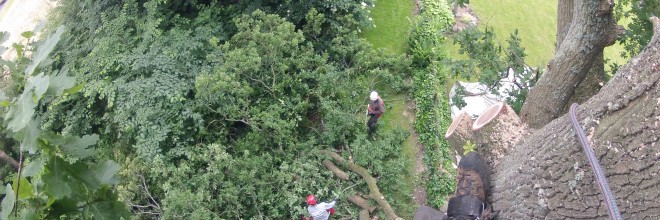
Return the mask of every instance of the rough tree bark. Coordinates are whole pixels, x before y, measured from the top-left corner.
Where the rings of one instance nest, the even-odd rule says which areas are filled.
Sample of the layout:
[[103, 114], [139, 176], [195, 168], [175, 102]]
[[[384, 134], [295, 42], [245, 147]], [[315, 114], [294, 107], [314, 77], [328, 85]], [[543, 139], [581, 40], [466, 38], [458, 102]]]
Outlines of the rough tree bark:
[[[605, 74], [604, 65], [603, 50], [601, 50], [594, 60], [594, 61], [586, 75], [585, 79], [577, 86], [576, 90], [567, 103], [582, 103], [597, 93], [604, 83], [605, 81]], [[573, 12], [574, 0], [560, 0], [558, 3], [558, 19], [556, 39], [556, 45], [560, 45], [567, 34], [572, 21], [574, 10]], [[568, 112], [568, 104], [566, 104], [561, 114]], [[559, 50], [559, 47], [555, 48]]]
[[[557, 48], [555, 56], [549, 63], [545, 73], [529, 93], [521, 111], [521, 117], [531, 128], [540, 128], [561, 115], [577, 88], [585, 79], [594, 64], [602, 54], [603, 48], [613, 44], [621, 29], [617, 25], [612, 15], [613, 1], [609, 0], [569, 0], [560, 2], [559, 8]], [[560, 26], [567, 23], [570, 14], [570, 26], [566, 27]], [[585, 94], [580, 96], [584, 98]]]
[[[654, 25], [654, 36], [647, 48], [621, 68], [618, 72], [601, 91], [578, 108], [577, 115], [592, 147], [603, 168], [624, 219], [660, 219], [660, 191], [658, 187], [660, 183], [660, 146], [657, 142], [660, 138], [660, 20], [655, 17], [651, 19]], [[495, 168], [496, 172], [492, 176], [491, 198], [494, 210], [500, 211], [499, 219], [584, 219], [607, 218], [607, 211], [585, 156], [577, 140], [568, 115], [563, 115], [530, 135], [512, 149]]]

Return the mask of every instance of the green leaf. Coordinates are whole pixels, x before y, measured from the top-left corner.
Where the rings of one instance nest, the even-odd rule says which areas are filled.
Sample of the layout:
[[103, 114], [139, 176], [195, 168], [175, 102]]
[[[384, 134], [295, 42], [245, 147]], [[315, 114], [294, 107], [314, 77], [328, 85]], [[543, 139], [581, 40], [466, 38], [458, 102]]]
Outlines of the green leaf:
[[43, 171], [44, 165], [44, 164], [41, 158], [38, 158], [33, 161], [29, 162], [25, 167], [22, 172], [22, 175], [26, 177], [31, 177], [41, 173]]
[[17, 140], [21, 141], [20, 150], [23, 151], [27, 151], [31, 154], [34, 154], [38, 148], [37, 145], [37, 139], [41, 133], [41, 131], [37, 122], [37, 121], [39, 121], [34, 119], [29, 122], [25, 128], [19, 131], [16, 135]]
[[0, 31], [0, 44], [3, 43], [8, 40], [10, 35], [9, 32], [5, 31]]
[[64, 94], [73, 94], [79, 91], [84, 88], [85, 84], [86, 83], [81, 83], [71, 88], [64, 90]]
[[48, 213], [46, 213], [46, 218], [44, 219], [59, 219], [61, 215], [71, 214], [75, 215], [78, 209], [77, 205], [78, 201], [75, 200], [70, 198], [64, 198], [62, 199], [54, 200], [49, 206], [50, 208]]
[[67, 166], [66, 162], [59, 158], [53, 155], [50, 160], [45, 166], [46, 170], [45, 174], [41, 177], [44, 183], [44, 188], [46, 193], [57, 199], [60, 199], [69, 196], [71, 193], [71, 188], [69, 184], [69, 177], [67, 173]]
[[37, 220], [37, 210], [32, 209], [22, 209], [19, 215], [19, 218], [17, 219], [24, 220]]
[[114, 220], [122, 218], [126, 219], [130, 219], [130, 213], [127, 209], [125, 204], [117, 201], [102, 201], [100, 202], [95, 202], [88, 205], [88, 209], [93, 215], [95, 219], [99, 220], [103, 220], [110, 219]]
[[74, 136], [64, 136], [57, 134], [53, 132], [47, 132], [42, 135], [41, 138], [47, 141], [51, 144], [60, 146], [63, 152], [68, 155], [74, 157], [81, 159], [91, 156], [95, 153], [95, 149], [91, 148], [86, 148], [97, 143], [100, 137], [96, 134], [86, 135], [81, 138]]
[[27, 66], [24, 73], [28, 76], [32, 75], [37, 66], [47, 58], [50, 53], [55, 47], [59, 41], [64, 30], [64, 26], [60, 26], [53, 35], [44, 41], [39, 44], [37, 51], [33, 54], [33, 58], [32, 62]]
[[0, 106], [3, 107], [7, 107], [10, 105], [10, 101], [9, 103], [8, 98], [3, 90], [0, 90]]
[[25, 38], [29, 38], [28, 39], [33, 37], [34, 35], [35, 37], [35, 33], [31, 31], [24, 31], [26, 32], [22, 32], [21, 35], [22, 36]]
[[83, 184], [88, 188], [92, 190], [96, 190], [102, 186], [93, 169], [88, 168], [86, 163], [84, 163], [79, 161], [69, 166], [69, 172], [73, 178], [74, 178]]
[[34, 88], [34, 92], [36, 96], [37, 101], [40, 100], [43, 95], [47, 90], [49, 86], [50, 77], [42, 72], [42, 73], [39, 74], [35, 76], [31, 76], [27, 77], [26, 81], [27, 81], [25, 90], [30, 90]]
[[20, 95], [17, 101], [13, 103], [5, 117], [5, 120], [9, 120], [8, 127], [10, 129], [14, 132], [17, 132], [25, 127], [33, 116], [35, 112], [35, 108], [37, 105], [32, 96], [32, 92], [24, 90], [23, 94]]
[[96, 177], [102, 184], [115, 185], [119, 183], [119, 178], [116, 174], [119, 170], [120, 169], [120, 165], [115, 162], [111, 160], [107, 160], [103, 162], [96, 165], [93, 169]]
[[61, 71], [60, 70], [59, 74], [51, 75], [50, 82], [50, 84], [47, 90], [46, 94], [54, 96], [59, 96], [65, 91], [71, 88], [75, 85], [75, 79], [76, 78], [67, 76], [67, 72], [66, 69]]
[[8, 219], [8, 217], [11, 213], [14, 207], [15, 199], [15, 195], [12, 188], [10, 184], [6, 184], [6, 193], [4, 198], [0, 204], [0, 205], [2, 209], [0, 215], [0, 219], [3, 220]]
[[[24, 177], [20, 179], [20, 187], [18, 190], [18, 196], [19, 200], [21, 200], [35, 197], [34, 193], [34, 189], [32, 184], [31, 184], [27, 178]], [[14, 188], [18, 187], [17, 186], [17, 182], [14, 182], [13, 185]]]

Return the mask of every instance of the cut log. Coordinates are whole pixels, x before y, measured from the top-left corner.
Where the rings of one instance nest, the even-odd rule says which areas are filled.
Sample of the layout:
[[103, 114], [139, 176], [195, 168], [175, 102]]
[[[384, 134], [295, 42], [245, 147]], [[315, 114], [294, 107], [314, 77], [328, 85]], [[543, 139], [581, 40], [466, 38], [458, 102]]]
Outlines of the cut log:
[[366, 210], [370, 213], [374, 211], [375, 209], [376, 208], [369, 205], [367, 200], [366, 200], [360, 196], [356, 195], [352, 195], [347, 197], [347, 200], [356, 205], [360, 207], [364, 210]]
[[364, 209], [359, 212], [359, 220], [370, 220], [370, 216], [369, 213], [371, 213], [367, 210]]
[[526, 131], [526, 126], [520, 119], [512, 108], [503, 102], [497, 104], [490, 107], [476, 119], [471, 129], [475, 132], [475, 136], [477, 140], [477, 150], [491, 167], [495, 167], [504, 156], [507, 150], [515, 145], [519, 141], [521, 140]]
[[391, 206], [384, 196], [380, 191], [376, 183], [378, 181], [370, 175], [367, 169], [354, 163], [348, 162], [342, 157], [336, 153], [326, 150], [320, 150], [321, 153], [330, 157], [340, 164], [346, 165], [350, 170], [362, 176], [367, 183], [368, 187], [370, 191], [369, 197], [375, 200], [383, 210], [385, 212], [387, 219], [402, 219], [396, 215]]
[[463, 147], [466, 143], [468, 141], [475, 143], [474, 134], [471, 128], [473, 124], [473, 120], [465, 111], [461, 111], [455, 118], [452, 122], [447, 131], [445, 137], [454, 151], [458, 152], [461, 156], [465, 152]]
[[343, 180], [347, 180], [349, 179], [349, 175], [345, 172], [340, 169], [332, 162], [328, 160], [324, 160], [322, 163], [326, 168], [332, 172], [337, 177]]

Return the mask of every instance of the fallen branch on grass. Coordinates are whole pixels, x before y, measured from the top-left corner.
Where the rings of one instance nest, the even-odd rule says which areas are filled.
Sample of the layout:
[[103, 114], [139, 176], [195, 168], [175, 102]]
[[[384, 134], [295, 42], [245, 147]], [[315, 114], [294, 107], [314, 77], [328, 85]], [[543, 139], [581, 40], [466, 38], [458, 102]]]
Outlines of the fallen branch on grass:
[[368, 187], [370, 191], [369, 197], [375, 200], [384, 211], [388, 219], [401, 219], [395, 213], [390, 205], [380, 191], [376, 183], [376, 179], [369, 174], [368, 170], [363, 167], [353, 163], [347, 161], [342, 157], [336, 153], [329, 151], [325, 150], [321, 150], [321, 153], [330, 157], [340, 164], [344, 164], [346, 166], [352, 171], [360, 175], [367, 183]]

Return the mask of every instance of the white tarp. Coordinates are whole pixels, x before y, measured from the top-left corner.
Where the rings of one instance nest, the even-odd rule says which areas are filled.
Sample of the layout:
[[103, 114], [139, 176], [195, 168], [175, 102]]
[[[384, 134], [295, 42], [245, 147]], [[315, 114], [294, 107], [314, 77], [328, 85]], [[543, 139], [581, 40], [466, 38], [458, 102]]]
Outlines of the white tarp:
[[[452, 101], [456, 94], [457, 84], [453, 85], [449, 94], [452, 120], [461, 110], [463, 110], [475, 119], [478, 116], [489, 107], [501, 101], [505, 101], [508, 96], [509, 92], [517, 90], [520, 88], [514, 83], [523, 81], [521, 79], [514, 77], [514, 73], [513, 69], [509, 69], [507, 78], [504, 78], [499, 81], [500, 86], [498, 90], [500, 95], [493, 94], [487, 86], [478, 82], [468, 82], [456, 81], [466, 89], [464, 90], [468, 93], [463, 98], [463, 100], [467, 105], [460, 109], [454, 105]], [[527, 73], [531, 72], [530, 68], [525, 68]]]

